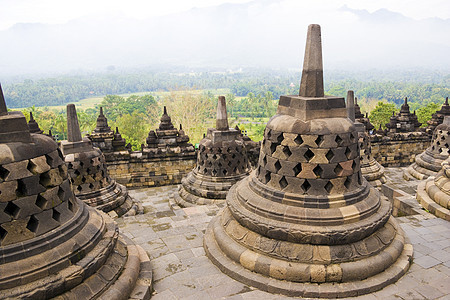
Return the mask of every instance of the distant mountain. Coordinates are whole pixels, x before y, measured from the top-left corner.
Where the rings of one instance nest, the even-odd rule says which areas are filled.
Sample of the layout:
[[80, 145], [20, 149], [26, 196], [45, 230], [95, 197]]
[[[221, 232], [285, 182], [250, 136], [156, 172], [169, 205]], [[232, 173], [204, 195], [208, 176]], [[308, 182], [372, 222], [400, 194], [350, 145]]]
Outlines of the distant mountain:
[[450, 19], [433, 19], [415, 20], [398, 13], [383, 9], [371, 13], [346, 7], [319, 6], [319, 1], [306, 5], [303, 1], [285, 0], [267, 0], [236, 4], [226, 4], [204, 8], [196, 8], [182, 13], [140, 20], [118, 16], [88, 16], [60, 25], [32, 24], [18, 24], [6, 30], [0, 31], [0, 76], [40, 72], [56, 72], [76, 69], [97, 70], [112, 65], [122, 67], [133, 67], [154, 64], [168, 64], [192, 66], [242, 67], [301, 68], [307, 24], [312, 23], [322, 24], [324, 67], [344, 70], [377, 68], [410, 67], [450, 68], [450, 40], [447, 36], [450, 31]]

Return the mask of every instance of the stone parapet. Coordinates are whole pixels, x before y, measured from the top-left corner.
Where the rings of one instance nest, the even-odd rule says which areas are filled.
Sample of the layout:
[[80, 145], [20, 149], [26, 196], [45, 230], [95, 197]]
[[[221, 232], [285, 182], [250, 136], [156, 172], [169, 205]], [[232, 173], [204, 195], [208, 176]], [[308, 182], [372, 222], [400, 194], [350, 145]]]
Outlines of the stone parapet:
[[378, 134], [370, 136], [372, 152], [374, 159], [384, 167], [392, 167], [407, 166], [414, 162], [417, 155], [423, 152], [430, 144], [431, 140], [431, 136], [423, 132], [411, 132], [409, 133], [400, 133], [390, 134], [387, 136], [380, 135]]

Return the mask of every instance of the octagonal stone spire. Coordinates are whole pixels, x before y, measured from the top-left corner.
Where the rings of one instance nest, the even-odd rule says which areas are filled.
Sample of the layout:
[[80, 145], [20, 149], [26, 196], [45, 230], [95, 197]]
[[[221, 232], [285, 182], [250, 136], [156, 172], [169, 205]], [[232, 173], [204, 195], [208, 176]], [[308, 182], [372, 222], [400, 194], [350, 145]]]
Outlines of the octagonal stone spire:
[[229, 130], [228, 118], [227, 116], [226, 101], [224, 96], [219, 96], [217, 110], [216, 125], [216, 129], [219, 130]]
[[74, 104], [68, 104], [67, 107], [67, 121], [68, 141], [71, 142], [78, 142], [82, 141], [82, 139], [78, 120], [76, 112], [76, 109]]
[[299, 96], [308, 97], [324, 97], [323, 74], [322, 52], [321, 31], [320, 24], [311, 24], [308, 28], [306, 45], [305, 52], [302, 75], [299, 92]]

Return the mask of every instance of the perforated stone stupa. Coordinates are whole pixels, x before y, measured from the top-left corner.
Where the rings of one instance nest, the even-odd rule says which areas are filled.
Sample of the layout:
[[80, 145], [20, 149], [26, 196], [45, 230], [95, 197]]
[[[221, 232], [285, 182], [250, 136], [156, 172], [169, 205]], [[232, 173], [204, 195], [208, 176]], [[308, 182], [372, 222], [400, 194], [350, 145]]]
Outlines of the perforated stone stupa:
[[431, 176], [435, 176], [439, 170], [441, 170], [441, 163], [448, 158], [450, 153], [450, 116], [446, 117], [441, 125], [437, 126], [433, 134], [431, 145], [422, 153], [416, 156], [414, 163], [408, 167], [404, 173], [404, 178], [409, 179], [413, 177], [420, 180], [426, 179]]
[[25, 117], [19, 112], [8, 112], [0, 88], [0, 257], [0, 299], [47, 299], [59, 296], [63, 299], [91, 299], [95, 298], [110, 299], [148, 299], [151, 291], [151, 266], [144, 250], [119, 233], [117, 226], [110, 217], [84, 204], [72, 192], [66, 166], [62, 155], [53, 139], [41, 134], [30, 134]]
[[227, 114], [225, 97], [219, 96], [217, 111], [216, 128], [209, 128], [206, 137], [200, 141], [198, 151], [196, 167], [183, 178], [178, 192], [175, 196], [175, 201], [180, 205], [184, 207], [191, 206], [197, 204], [209, 204], [218, 201], [224, 201], [227, 193], [231, 186], [249, 174], [251, 167], [247, 156], [245, 144], [240, 131], [233, 128], [229, 128]]
[[390, 119], [390, 122], [386, 124], [389, 133], [401, 133], [418, 131], [422, 123], [419, 122], [415, 113], [411, 113], [407, 101], [406, 97], [405, 100], [401, 107], [400, 111], [397, 115], [393, 114]]
[[[349, 119], [353, 121], [358, 132], [358, 140], [360, 152], [360, 164], [361, 172], [365, 179], [371, 184], [376, 187], [379, 187], [387, 181], [384, 173], [384, 169], [374, 158], [372, 154], [372, 148], [367, 126], [372, 130], [374, 127], [370, 122], [368, 118], [366, 118], [361, 114], [352, 90], [347, 92], [347, 107], [349, 111]], [[351, 109], [353, 105], [356, 109]], [[353, 111], [355, 115], [352, 115]]]
[[420, 182], [417, 188], [417, 193], [416, 195], [417, 199], [423, 207], [431, 213], [445, 220], [450, 221], [450, 156], [442, 163], [442, 167], [440, 171], [436, 175], [436, 176], [425, 181]]
[[263, 290], [295, 296], [332, 298], [354, 296], [372, 292], [394, 282], [404, 274], [409, 267], [413, 248], [405, 239], [404, 234], [397, 222], [391, 215], [391, 203], [366, 181], [361, 174], [358, 147], [358, 134], [353, 123], [348, 117], [344, 98], [324, 96], [320, 25], [309, 25], [299, 96], [280, 96], [277, 114], [270, 119], [266, 127], [257, 170], [231, 188], [226, 198], [227, 206], [208, 226], [204, 239], [204, 245], [207, 255], [222, 271], [235, 279]]
[[87, 204], [105, 212], [109, 212], [114, 215], [114, 211], [119, 217], [125, 214], [132, 215], [142, 211], [139, 204], [134, 202], [132, 198], [128, 195], [128, 191], [124, 186], [119, 184], [109, 176], [104, 156], [98, 148], [93, 147], [91, 141], [87, 138], [82, 138], [81, 135], [75, 108], [72, 103], [67, 106], [67, 117], [68, 141], [61, 141], [61, 149], [64, 155], [68, 168], [73, 190], [76, 196]]
[[426, 131], [431, 134], [433, 133], [435, 129], [438, 125], [442, 124], [445, 116], [450, 116], [450, 106], [448, 101], [448, 97], [446, 97], [445, 101], [440, 110], [435, 112], [432, 116], [431, 120], [427, 121], [428, 127], [427, 125]]

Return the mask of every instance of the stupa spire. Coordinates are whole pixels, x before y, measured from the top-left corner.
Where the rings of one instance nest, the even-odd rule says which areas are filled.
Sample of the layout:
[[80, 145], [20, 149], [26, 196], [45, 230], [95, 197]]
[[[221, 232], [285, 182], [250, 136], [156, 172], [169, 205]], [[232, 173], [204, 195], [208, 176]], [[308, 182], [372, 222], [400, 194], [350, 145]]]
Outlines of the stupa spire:
[[321, 33], [321, 29], [319, 24], [312, 24], [308, 26], [307, 38], [305, 52], [302, 75], [299, 92], [299, 96], [304, 97], [324, 97], [323, 74], [322, 52]]
[[226, 105], [226, 101], [224, 96], [219, 96], [217, 109], [216, 128], [218, 130], [229, 130], [229, 126], [228, 122]]
[[0, 83], [0, 115], [7, 115], [8, 113], [4, 97], [1, 85]]
[[348, 117], [351, 121], [355, 122], [355, 102], [354, 91], [350, 90], [347, 93], [347, 103]]
[[76, 109], [74, 104], [68, 104], [67, 107], [67, 121], [68, 141], [71, 142], [75, 142], [82, 141], [82, 139], [78, 120], [76, 112]]

